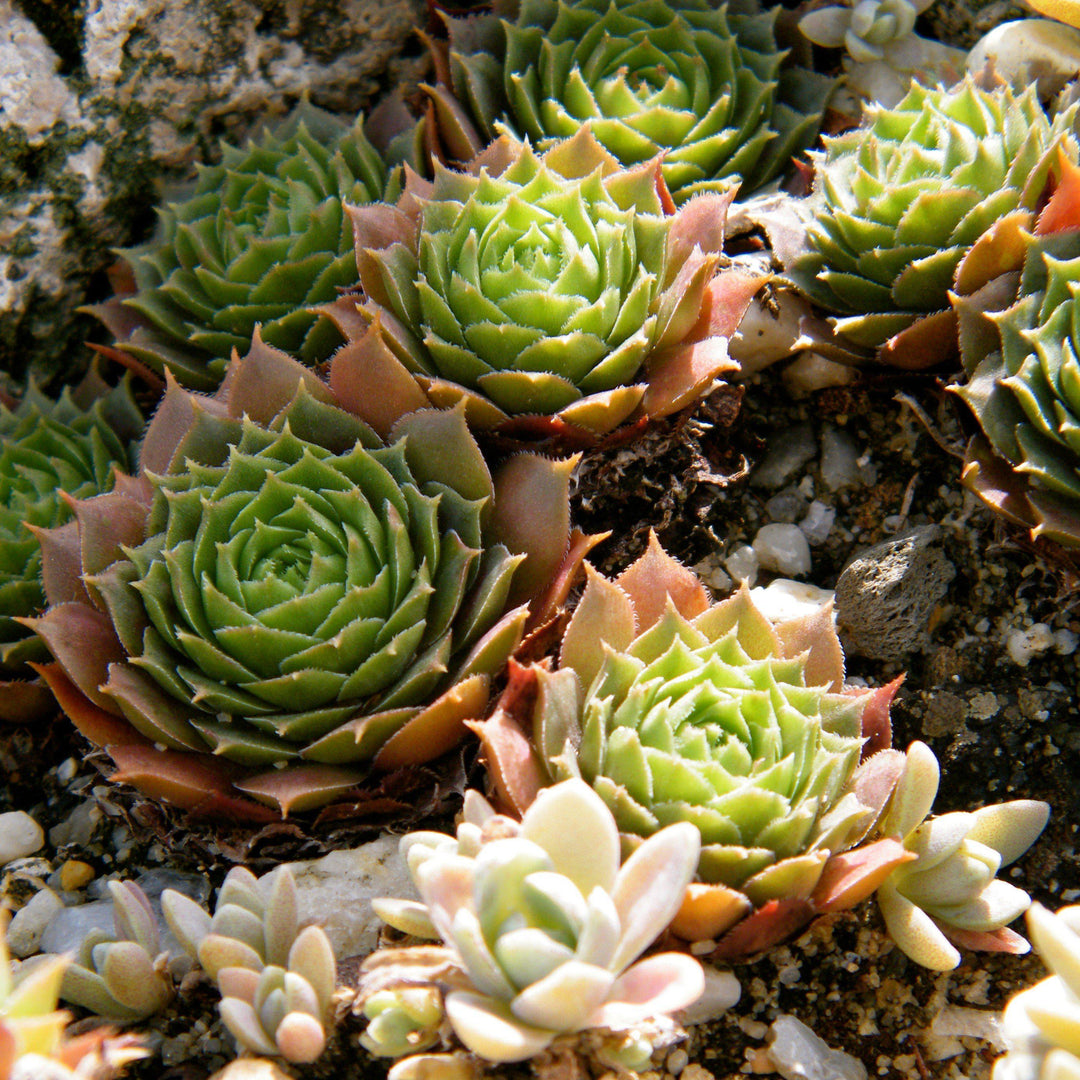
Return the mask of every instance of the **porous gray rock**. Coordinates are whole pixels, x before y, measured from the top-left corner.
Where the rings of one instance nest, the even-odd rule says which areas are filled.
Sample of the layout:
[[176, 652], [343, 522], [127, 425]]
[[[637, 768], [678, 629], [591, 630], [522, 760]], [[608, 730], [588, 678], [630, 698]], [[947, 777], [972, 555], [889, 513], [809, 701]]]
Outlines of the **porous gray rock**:
[[939, 544], [943, 531], [936, 525], [922, 526], [857, 553], [845, 567], [836, 584], [835, 601], [838, 628], [845, 651], [878, 660], [897, 661], [929, 644], [929, 625], [932, 612], [944, 595], [956, 571]]
[[422, 0], [176, 0], [102, 0], [43, 3], [38, 0], [0, 0], [0, 311], [0, 370], [17, 382], [29, 373], [42, 381], [88, 358], [82, 339], [103, 336], [94, 323], [76, 314], [78, 306], [108, 294], [104, 271], [113, 260], [110, 249], [137, 241], [151, 228], [161, 181], [189, 176], [196, 162], [214, 160], [219, 136], [237, 140], [262, 119], [284, 113], [304, 91], [321, 107], [353, 115], [390, 86], [416, 77], [420, 62], [400, 55], [426, 14]]

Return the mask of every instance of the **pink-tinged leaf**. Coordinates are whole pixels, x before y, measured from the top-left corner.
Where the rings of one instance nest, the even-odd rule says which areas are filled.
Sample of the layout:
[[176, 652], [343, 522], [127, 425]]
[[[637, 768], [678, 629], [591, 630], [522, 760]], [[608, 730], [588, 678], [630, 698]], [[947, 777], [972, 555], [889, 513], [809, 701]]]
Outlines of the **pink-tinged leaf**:
[[512, 1015], [535, 1028], [566, 1032], [576, 1031], [588, 1025], [589, 1016], [606, 1000], [615, 980], [615, 974], [607, 969], [572, 959], [558, 966], [547, 975], [525, 987], [510, 1004]]
[[721, 253], [723, 246], [727, 212], [738, 191], [738, 185], [734, 184], [723, 192], [706, 193], [690, 199], [676, 214], [670, 228], [667, 244], [667, 258], [669, 266], [681, 266], [696, 246], [704, 253]]
[[895, 867], [915, 859], [916, 855], [908, 850], [897, 840], [885, 838], [855, 850], [836, 855], [829, 859], [811, 898], [816, 911], [823, 913], [850, 909], [873, 894]]
[[1022, 267], [1029, 242], [1032, 214], [1025, 210], [1017, 210], [1001, 218], [980, 236], [959, 262], [955, 274], [954, 292], [962, 296], [971, 296], [1003, 274], [1018, 270]]
[[559, 655], [559, 668], [572, 668], [577, 674], [583, 688], [589, 687], [603, 663], [604, 653], [599, 645], [606, 642], [614, 651], [624, 652], [633, 641], [636, 633], [636, 621], [633, 602], [622, 588], [599, 574], [589, 563], [585, 561], [586, 585], [564, 634]]
[[280, 1053], [287, 1061], [299, 1064], [313, 1063], [322, 1053], [326, 1044], [326, 1036], [321, 1022], [314, 1017], [303, 1012], [289, 1012], [282, 1020], [274, 1034], [274, 1038]]
[[670, 952], [651, 956], [634, 965], [617, 979], [609, 994], [609, 1001], [593, 1013], [588, 1022], [589, 1027], [627, 1028], [655, 1016], [669, 1015], [690, 1006], [700, 998], [705, 989], [705, 976], [700, 962], [687, 954]]
[[149, 507], [151, 503], [155, 489], [147, 477], [141, 474], [134, 476], [128, 475], [115, 467], [114, 472], [114, 490]]
[[379, 319], [375, 319], [356, 340], [351, 340], [335, 353], [330, 367], [329, 382], [338, 404], [363, 419], [383, 438], [387, 438], [395, 422], [403, 415], [429, 407], [429, 402], [416, 380], [385, 344]]
[[125, 659], [125, 653], [107, 616], [85, 604], [69, 602], [53, 606], [42, 617], [15, 620], [35, 631], [43, 640], [68, 677], [91, 702], [110, 712], [116, 712], [113, 702], [98, 690], [108, 679], [108, 664]]
[[323, 806], [335, 800], [360, 783], [366, 775], [366, 770], [344, 768], [326, 765], [305, 765], [294, 765], [238, 780], [232, 786], [264, 804], [278, 807], [282, 817], [286, 817], [293, 811], [303, 811]]
[[80, 314], [88, 314], [99, 320], [118, 342], [126, 342], [137, 330], [147, 326], [145, 318], [139, 313], [123, 302], [124, 296], [136, 292], [133, 276], [131, 280], [132, 288], [125, 294], [114, 296], [99, 304], [79, 306]]
[[149, 508], [140, 501], [114, 491], [83, 500], [68, 499], [77, 520], [80, 539], [82, 569], [84, 574], [91, 575], [98, 573], [123, 556], [122, 545], [137, 547], [145, 538], [145, 524]]
[[361, 296], [347, 293], [328, 303], [312, 306], [309, 310], [329, 318], [346, 341], [358, 339], [366, 333], [371, 321], [363, 313], [359, 303]]
[[20, 1055], [20, 1049], [12, 1027], [4, 1020], [0, 1018], [0, 1076], [10, 1077], [17, 1059]]
[[887, 749], [875, 753], [861, 762], [854, 772], [849, 786], [861, 803], [875, 811], [875, 815], [879, 815], [891, 796], [902, 773], [906, 762], [906, 754], [897, 750]]
[[221, 1019], [229, 1031], [240, 1044], [242, 1049], [252, 1053], [273, 1056], [278, 1052], [277, 1046], [267, 1035], [256, 1012], [250, 1004], [237, 998], [225, 997], [219, 1002], [218, 1009]]
[[961, 474], [962, 483], [992, 509], [1014, 523], [1033, 529], [1038, 525], [1038, 518], [1027, 495], [1028, 484], [1026, 478], [1014, 470], [1006, 461], [995, 454], [986, 440], [980, 435], [972, 438], [967, 446], [964, 465]]
[[267, 808], [235, 795], [233, 782], [239, 771], [230, 764], [208, 755], [159, 750], [152, 745], [127, 745], [105, 747], [118, 768], [111, 778], [111, 782], [128, 783], [152, 798], [169, 803], [201, 817], [221, 817], [240, 822], [272, 822], [277, 817]]
[[486, 676], [477, 674], [451, 687], [434, 702], [411, 719], [386, 741], [373, 760], [372, 765], [378, 769], [389, 770], [431, 761], [458, 745], [465, 736], [467, 727], [466, 721], [481, 718], [488, 702], [490, 681]]
[[697, 868], [701, 845], [700, 831], [688, 821], [668, 826], [651, 836], [635, 849], [619, 870], [611, 893], [623, 930], [611, 967], [618, 970], [629, 964], [656, 940], [677, 915], [684, 901], [685, 892]]
[[638, 634], [642, 634], [657, 622], [664, 614], [669, 596], [680, 615], [687, 619], [692, 619], [701, 614], [710, 606], [708, 592], [694, 573], [664, 551], [654, 531], [650, 529], [647, 550], [614, 581], [629, 597], [634, 608]]
[[22, 724], [30, 723], [42, 718], [51, 712], [56, 713], [57, 704], [53, 695], [47, 685], [37, 680], [0, 680], [0, 721]]
[[938, 927], [951, 942], [960, 948], [984, 952], [1000, 952], [1015, 955], [1024, 955], [1030, 951], [1031, 945], [1023, 936], [1005, 927], [992, 931], [984, 932], [965, 930], [937, 922]]
[[148, 426], [139, 449], [139, 468], [158, 474], [166, 474], [178, 446], [194, 422], [193, 394], [183, 389], [168, 369], [165, 370], [166, 388], [165, 394]]
[[242, 357], [235, 357], [227, 367], [225, 377], [215, 398], [227, 404], [228, 415], [235, 418], [246, 415], [259, 424], [266, 425], [293, 400], [299, 387], [303, 385], [312, 397], [325, 403], [332, 403], [333, 397], [326, 385], [315, 372], [286, 353], [264, 342], [256, 326], [249, 351]]
[[385, 249], [398, 242], [415, 251], [419, 221], [409, 214], [384, 202], [358, 205], [347, 205], [346, 210], [352, 223], [356, 252]]
[[854, 697], [863, 697], [865, 701], [861, 721], [861, 733], [865, 740], [861, 757], [864, 762], [881, 750], [888, 749], [891, 745], [892, 732], [890, 711], [892, 700], [907, 676], [902, 674], [883, 686], [873, 688], [868, 691], [861, 688], [848, 688], [844, 693]]
[[461, 991], [454, 991], [447, 995], [445, 1002], [446, 1014], [456, 1035], [467, 1048], [485, 1061], [499, 1064], [526, 1060], [536, 1056], [550, 1044], [556, 1033], [548, 1030], [538, 1029], [517, 1021], [502, 1004], [482, 995]]
[[42, 554], [42, 580], [47, 601], [50, 606], [71, 602], [92, 603], [81, 580], [81, 550], [78, 521], [70, 521], [63, 525], [52, 529], [40, 528], [28, 523], [27, 526], [39, 542]]
[[751, 302], [764, 285], [771, 280], [771, 275], [754, 273], [740, 268], [733, 268], [719, 272], [709, 284], [704, 296], [699, 319], [688, 336], [690, 341], [704, 340], [712, 337], [731, 338], [736, 332]]
[[689, 942], [715, 940], [752, 911], [752, 905], [743, 893], [723, 885], [694, 882], [687, 887], [681, 906], [670, 927], [677, 937]]
[[527, 558], [514, 574], [508, 605], [513, 606], [531, 599], [545, 589], [560, 569], [569, 547], [570, 524], [569, 505], [569, 481], [581, 455], [555, 462], [536, 454], [520, 454], [507, 461], [495, 475], [495, 510], [492, 525], [493, 539], [504, 544], [512, 554], [525, 554]]
[[814, 906], [807, 900], [772, 900], [738, 924], [722, 938], [709, 956], [711, 960], [729, 960], [752, 956], [785, 940], [804, 927], [815, 915]]
[[224, 967], [217, 972], [216, 980], [221, 997], [230, 997], [240, 999], [253, 1005], [260, 978], [260, 973], [250, 968], [240, 967]]
[[1056, 154], [1056, 167], [1053, 171], [1054, 190], [1037, 219], [1034, 233], [1040, 236], [1080, 229], [1080, 166], [1071, 161], [1063, 143], [1059, 141]]
[[844, 670], [844, 655], [835, 627], [831, 600], [811, 614], [782, 622], [776, 626], [776, 632], [783, 646], [783, 655], [790, 658], [808, 652], [804, 676], [807, 685], [827, 687], [830, 692], [840, 692], [843, 686]]
[[428, 95], [434, 110], [439, 139], [448, 157], [457, 161], [470, 161], [483, 147], [484, 143], [466, 112], [455, 96], [441, 84], [437, 86], [422, 85], [421, 89]]
[[886, 341], [879, 351], [878, 358], [881, 362], [908, 371], [921, 371], [944, 364], [956, 354], [958, 347], [958, 325], [956, 313], [951, 308], [921, 318]]
[[738, 370], [739, 364], [728, 355], [728, 338], [712, 337], [701, 341], [686, 343], [659, 350], [651, 354], [647, 362], [648, 383], [640, 408], [645, 415], [657, 418], [667, 416], [689, 406], [704, 394], [718, 375]]
[[593, 548], [610, 536], [610, 532], [587, 535], [575, 526], [571, 533], [567, 552], [544, 592], [532, 604], [528, 628], [532, 629], [543, 624], [555, 616], [565, 604], [571, 590], [577, 582], [585, 558]]
[[458, 911], [463, 908], [471, 910], [473, 902], [473, 859], [457, 855], [440, 856], [426, 860], [418, 865], [409, 862], [414, 881], [422, 898], [427, 905], [431, 921], [444, 941], [450, 942], [454, 940], [454, 921]]
[[124, 745], [149, 746], [149, 741], [142, 736], [125, 720], [100, 708], [87, 698], [64, 673], [58, 663], [44, 665], [34, 664], [30, 665], [45, 681], [60, 707], [80, 732], [96, 746], [105, 747]]
[[491, 717], [484, 722], [472, 722], [467, 725], [479, 738], [486, 758], [485, 765], [494, 788], [497, 802], [519, 817], [534, 800], [540, 789], [548, 785], [549, 779], [532, 743], [525, 733], [525, 718], [530, 717], [536, 694], [536, 670], [511, 660], [508, 666], [508, 682]]

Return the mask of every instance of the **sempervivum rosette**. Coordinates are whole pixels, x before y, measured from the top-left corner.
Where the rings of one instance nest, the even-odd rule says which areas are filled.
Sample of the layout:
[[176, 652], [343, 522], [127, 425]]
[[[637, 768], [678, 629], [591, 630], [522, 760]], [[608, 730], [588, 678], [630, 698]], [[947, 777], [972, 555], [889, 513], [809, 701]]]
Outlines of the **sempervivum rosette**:
[[625, 171], [586, 130], [539, 156], [527, 145], [502, 137], [460, 173], [437, 165], [434, 184], [410, 175], [398, 206], [376, 205], [353, 208], [359, 273], [366, 301], [358, 306], [348, 296], [328, 309], [366, 350], [371, 424], [382, 431], [389, 417], [430, 402], [440, 406], [464, 400], [471, 425], [492, 428], [519, 414], [551, 415], [594, 432], [607, 432], [636, 411], [662, 416], [695, 401], [719, 373], [737, 366], [727, 356], [727, 342], [761, 279], [733, 271], [715, 276], [730, 193], [701, 196], [673, 215], [656, 161]]
[[[50, 399], [31, 384], [18, 405], [9, 408], [0, 403], [0, 676], [29, 675], [25, 661], [42, 659], [47, 655], [36, 637], [15, 619], [36, 614], [45, 604], [41, 573], [41, 553], [36, 530], [58, 526], [72, 517], [65, 495], [81, 500], [112, 488], [114, 469], [130, 469], [129, 448], [145, 426], [126, 379], [116, 388], [107, 387], [94, 368], [76, 389], [66, 388], [57, 400]], [[0, 719], [30, 719], [50, 696], [39, 685], [17, 682], [6, 686], [0, 705]]]
[[255, 327], [260, 324], [263, 340], [312, 365], [327, 359], [342, 341], [332, 324], [310, 308], [331, 299], [356, 280], [351, 227], [342, 205], [383, 198], [386, 180], [384, 163], [365, 137], [360, 118], [350, 124], [304, 101], [281, 123], [267, 127], [240, 149], [223, 143], [221, 164], [200, 169], [197, 179], [159, 210], [159, 231], [147, 244], [121, 252], [125, 261], [122, 294], [90, 309], [116, 337], [119, 347], [158, 372], [168, 369], [185, 387], [211, 391], [219, 385], [232, 350], [247, 351]]
[[815, 156], [814, 190], [809, 201], [808, 249], [787, 263], [787, 277], [823, 309], [841, 314], [831, 320], [843, 338], [861, 348], [881, 349], [882, 358], [904, 366], [929, 366], [955, 349], [955, 320], [948, 299], [961, 258], [990, 230], [1031, 224], [1059, 146], [1066, 146], [1075, 158], [1074, 106], [1048, 119], [1033, 88], [1018, 96], [1009, 88], [982, 89], [969, 77], [952, 88], [926, 88], [916, 83], [895, 109], [871, 108], [864, 124], [852, 132], [826, 139], [826, 151]]
[[664, 153], [663, 174], [677, 204], [739, 178], [746, 194], [783, 170], [793, 155], [813, 142], [832, 80], [803, 69], [780, 67], [785, 53], [777, 48], [773, 33], [776, 9], [749, 16], [703, 0], [526, 0], [496, 4], [492, 16], [447, 19], [450, 43], [444, 82], [429, 90], [433, 107], [423, 123], [437, 132], [442, 149], [458, 154], [463, 145], [477, 150], [503, 127], [543, 148], [573, 135], [587, 122], [599, 142], [624, 165], [634, 165]]
[[[951, 388], [967, 403], [983, 431], [969, 444], [963, 482], [996, 511], [1042, 535], [1070, 547], [1080, 547], [1080, 307], [1076, 298], [1080, 276], [1080, 167], [1061, 154], [1054, 175], [1055, 190], [1034, 227], [1014, 250], [1021, 273], [1007, 272], [969, 295], [953, 297], [960, 316], [961, 350], [967, 381]], [[997, 268], [1010, 269], [1001, 259]]]
[[43, 535], [46, 588], [52, 607], [32, 624], [57, 660], [42, 672], [68, 713], [88, 738], [106, 747], [126, 778], [150, 794], [184, 806], [229, 805], [233, 785], [286, 811], [321, 804], [362, 778], [367, 761], [385, 769], [433, 758], [453, 745], [486, 704], [490, 679], [520, 640], [531, 597], [551, 578], [567, 551], [569, 463], [521, 454], [491, 477], [459, 411], [426, 410], [401, 419], [386, 444], [349, 410], [355, 355], [346, 348], [336, 357], [329, 387], [299, 363], [257, 341], [246, 358], [234, 360], [216, 397], [203, 399], [172, 384], [142, 446], [144, 474], [115, 493], [76, 503], [74, 523]]
[[[709, 888], [707, 902], [719, 917], [714, 933], [734, 924], [752, 909], [783, 901], [807, 901], [816, 890], [830, 856], [844, 851], [868, 834], [898, 773], [896, 752], [873, 756], [859, 766], [865, 737], [886, 713], [895, 686], [872, 691], [844, 691], [842, 654], [829, 610], [773, 627], [752, 603], [747, 589], [713, 606], [697, 579], [663, 552], [653, 537], [648, 552], [612, 583], [590, 569], [587, 587], [565, 633], [556, 671], [533, 667], [535, 704], [528, 711], [543, 770], [552, 778], [582, 776], [610, 806], [629, 849], [673, 822], [692, 821], [703, 838], [698, 873]], [[482, 729], [498, 787], [512, 806], [529, 800], [534, 781], [505, 750], [514, 741], [502, 709]]]

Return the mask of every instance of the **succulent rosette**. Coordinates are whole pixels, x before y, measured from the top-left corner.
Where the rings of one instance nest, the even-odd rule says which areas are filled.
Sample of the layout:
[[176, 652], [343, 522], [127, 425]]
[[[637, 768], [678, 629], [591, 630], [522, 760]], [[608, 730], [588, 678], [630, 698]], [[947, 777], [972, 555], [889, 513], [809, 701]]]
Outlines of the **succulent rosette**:
[[239, 805], [234, 787], [289, 811], [327, 802], [365, 776], [364, 762], [387, 768], [433, 758], [451, 747], [486, 704], [490, 682], [521, 638], [531, 599], [557, 570], [567, 550], [569, 463], [520, 454], [491, 476], [460, 412], [427, 410], [400, 419], [385, 443], [349, 409], [356, 371], [356, 350], [340, 350], [327, 383], [257, 337], [249, 355], [234, 359], [218, 394], [209, 399], [171, 386], [142, 443], [143, 474], [104, 496], [76, 502], [74, 522], [42, 535], [46, 592], [52, 606], [31, 624], [57, 660], [43, 672], [64, 708], [91, 740], [109, 748], [124, 780], [186, 808]]
[[905, 766], [879, 828], [884, 835], [899, 838], [914, 858], [894, 868], [878, 889], [877, 900], [890, 935], [910, 958], [933, 970], [952, 970], [962, 960], [956, 945], [985, 950], [1021, 953], [1029, 951], [1029, 943], [1006, 927], [1028, 909], [1032, 900], [1025, 890], [997, 878], [998, 870], [1014, 862], [1035, 842], [1048, 821], [1049, 804], [1031, 799], [983, 806], [971, 813], [955, 812], [928, 818], [938, 790], [939, 766], [931, 749], [917, 741], [907, 751]]
[[996, 511], [1063, 545], [1080, 548], [1080, 309], [1076, 297], [1080, 273], [1080, 168], [1061, 155], [1056, 189], [1030, 234], [1021, 235], [1015, 248], [1022, 271], [1005, 273], [969, 295], [953, 297], [960, 316], [962, 358], [967, 380], [953, 389], [977, 418], [983, 433], [969, 445], [963, 481]]
[[826, 151], [814, 155], [814, 187], [806, 208], [810, 217], [805, 250], [786, 258], [786, 278], [826, 311], [840, 313], [829, 320], [843, 341], [858, 349], [877, 349], [881, 358], [904, 367], [925, 367], [941, 361], [956, 349], [956, 318], [949, 305], [949, 290], [957, 286], [957, 266], [979, 240], [994, 229], [1031, 225], [1059, 147], [1076, 159], [1075, 106], [1047, 118], [1033, 87], [1018, 95], [1005, 85], [983, 90], [970, 76], [952, 88], [929, 88], [916, 83], [896, 108], [871, 107], [862, 127], [825, 140]]
[[[626, 1028], [691, 1005], [705, 989], [700, 962], [682, 953], [664, 953], [633, 963], [671, 922], [694, 871], [699, 845], [697, 830], [685, 822], [660, 830], [620, 866], [619, 834], [609, 808], [582, 780], [570, 780], [542, 791], [519, 823], [495, 813], [475, 791], [467, 793], [465, 821], [455, 837], [427, 832], [406, 835], [401, 845], [423, 903], [382, 900], [376, 904], [379, 914], [396, 926], [430, 932], [447, 942], [454, 960], [472, 985], [454, 986], [445, 998], [445, 1012], [455, 1033], [471, 1052], [490, 1062], [520, 1061], [542, 1052], [557, 1036], [595, 1028]], [[649, 1062], [649, 1051], [630, 1068], [640, 1068]], [[408, 949], [398, 951], [398, 960], [408, 960]]]
[[528, 145], [502, 137], [461, 172], [437, 166], [434, 183], [410, 174], [398, 206], [375, 205], [352, 208], [363, 303], [348, 296], [327, 308], [347, 335], [361, 342], [367, 355], [368, 420], [379, 431], [404, 410], [464, 401], [470, 425], [489, 429], [523, 414], [543, 414], [594, 432], [607, 432], [635, 412], [663, 416], [695, 401], [721, 372], [734, 368], [726, 343], [763, 278], [734, 271], [715, 275], [731, 193], [702, 196], [673, 215], [656, 161], [626, 171], [586, 129], [540, 156]]
[[[82, 499], [112, 488], [114, 470], [131, 468], [130, 449], [145, 425], [126, 379], [111, 389], [93, 368], [77, 388], [66, 388], [57, 400], [50, 399], [31, 384], [18, 404], [10, 408], [0, 404], [0, 674], [8, 677], [30, 675], [26, 662], [48, 657], [36, 636], [16, 621], [18, 617], [37, 614], [44, 606], [41, 553], [36, 530], [54, 527], [70, 519], [72, 511], [64, 496]], [[5, 683], [4, 701], [0, 704], [0, 719], [29, 719], [49, 697], [46, 690], [29, 682]]]
[[382, 199], [386, 186], [386, 165], [365, 137], [361, 118], [350, 124], [304, 100], [280, 123], [263, 128], [243, 148], [222, 144], [222, 163], [202, 168], [193, 184], [178, 191], [159, 211], [159, 229], [148, 243], [124, 251], [117, 297], [90, 309], [116, 337], [118, 347], [159, 373], [168, 370], [187, 388], [212, 391], [219, 385], [232, 351], [247, 352], [255, 327], [260, 325], [263, 340], [312, 366], [326, 360], [342, 341], [331, 322], [312, 309], [357, 282], [351, 228], [343, 204]]
[[448, 18], [449, 48], [439, 85], [429, 89], [432, 106], [423, 124], [434, 132], [438, 150], [466, 158], [503, 130], [531, 140], [541, 151], [588, 125], [599, 142], [626, 167], [664, 155], [662, 174], [678, 205], [702, 192], [720, 189], [739, 179], [746, 194], [781, 173], [793, 155], [812, 143], [834, 81], [799, 67], [781, 67], [786, 53], [778, 49], [773, 32], [776, 9], [748, 15], [702, 0], [526, 0], [496, 4], [491, 16]]
[[728, 600], [713, 605], [698, 580], [663, 552], [654, 537], [646, 554], [613, 582], [589, 569], [587, 585], [563, 638], [556, 671], [534, 666], [534, 703], [527, 710], [543, 771], [537, 780], [515, 764], [505, 718], [498, 713], [481, 728], [498, 789], [512, 806], [531, 799], [530, 783], [581, 776], [610, 806], [628, 850], [674, 822], [691, 822], [702, 835], [698, 870], [723, 931], [754, 910], [781, 901], [810, 899], [830, 858], [864, 838], [876, 820], [896, 778], [894, 753], [870, 756], [860, 767], [864, 741], [886, 714], [895, 686], [852, 692], [843, 687], [843, 658], [829, 609], [774, 627], [756, 608], [745, 588]]

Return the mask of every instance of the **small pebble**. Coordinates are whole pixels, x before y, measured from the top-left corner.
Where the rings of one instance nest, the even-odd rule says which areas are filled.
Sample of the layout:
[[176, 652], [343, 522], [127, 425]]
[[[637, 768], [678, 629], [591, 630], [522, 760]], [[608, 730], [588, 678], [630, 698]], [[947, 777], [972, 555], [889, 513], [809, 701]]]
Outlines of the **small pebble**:
[[844, 1052], [831, 1049], [813, 1030], [793, 1016], [781, 1015], [772, 1024], [769, 1035], [768, 1057], [785, 1080], [868, 1080], [867, 1068], [854, 1057]]
[[770, 498], [765, 504], [765, 511], [770, 521], [780, 523], [794, 523], [807, 512], [807, 500], [797, 488], [789, 487]]
[[79, 860], [69, 859], [59, 869], [59, 881], [62, 891], [74, 891], [82, 888], [95, 878], [95, 871], [93, 867], [85, 862]]
[[64, 820], [50, 829], [49, 834], [50, 843], [57, 848], [73, 845], [80, 848], [85, 848], [89, 846], [95, 830], [104, 815], [99, 805], [91, 800], [80, 802]]
[[860, 473], [858, 449], [849, 435], [832, 427], [826, 427], [822, 436], [821, 465], [821, 479], [827, 489], [834, 491], [859, 484], [862, 478]]
[[1026, 629], [1015, 629], [1008, 633], [1005, 643], [1007, 652], [1014, 663], [1021, 667], [1026, 667], [1032, 658], [1050, 649], [1054, 644], [1054, 638], [1049, 625], [1039, 622]]
[[807, 583], [777, 578], [764, 588], [760, 587], [753, 589], [751, 594], [755, 604], [765, 617], [775, 623], [813, 614], [833, 599], [833, 592]]
[[0, 865], [5, 865], [13, 860], [29, 856], [38, 851], [44, 844], [45, 838], [43, 830], [33, 818], [23, 811], [11, 811], [0, 814]]
[[718, 1019], [730, 1008], [737, 1004], [741, 995], [741, 988], [738, 979], [729, 971], [720, 970], [706, 963], [703, 967], [705, 978], [705, 988], [700, 998], [679, 1014], [685, 1024], [697, 1024], [709, 1022]]
[[774, 523], [762, 527], [754, 538], [753, 549], [762, 568], [790, 577], [804, 575], [810, 572], [812, 559], [809, 544], [806, 537], [799, 527], [793, 524]]
[[7, 931], [7, 941], [9, 949], [14, 956], [21, 958], [30, 956], [38, 951], [44, 931], [57, 912], [63, 909], [63, 902], [52, 889], [46, 887], [40, 890], [13, 917]]
[[778, 434], [760, 465], [751, 473], [750, 482], [752, 486], [775, 490], [793, 482], [798, 471], [817, 454], [817, 445], [812, 425], [803, 423]]
[[811, 546], [817, 546], [825, 542], [833, 527], [836, 517], [836, 510], [819, 500], [815, 500], [810, 503], [805, 516], [798, 524]]
[[854, 367], [833, 361], [813, 352], [804, 351], [782, 371], [782, 381], [792, 396], [799, 397], [826, 388], [846, 385], [854, 381], [858, 374]]
[[724, 561], [724, 566], [733, 579], [740, 582], [745, 581], [748, 585], [753, 586], [757, 577], [759, 566], [759, 559], [753, 548], [748, 545], [741, 545], [729, 554]]

